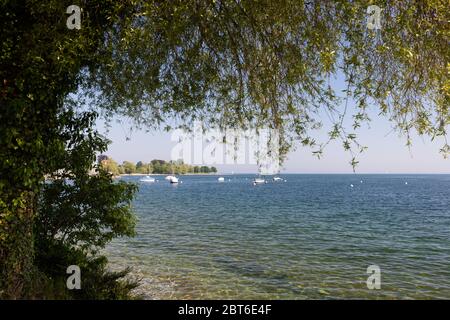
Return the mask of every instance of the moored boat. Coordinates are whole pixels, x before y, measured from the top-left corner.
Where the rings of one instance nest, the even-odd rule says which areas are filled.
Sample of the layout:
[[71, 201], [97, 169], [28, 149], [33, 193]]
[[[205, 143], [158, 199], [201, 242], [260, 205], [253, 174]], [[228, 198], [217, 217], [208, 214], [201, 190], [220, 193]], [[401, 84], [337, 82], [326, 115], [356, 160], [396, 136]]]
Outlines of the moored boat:
[[253, 181], [253, 185], [262, 184], [266, 183], [266, 180], [261, 178], [255, 178]]
[[141, 182], [150, 182], [152, 183], [156, 181], [155, 178], [149, 176], [145, 176], [147, 177], [140, 179]]
[[172, 184], [177, 184], [179, 181], [177, 177], [171, 176], [170, 177], [169, 182]]

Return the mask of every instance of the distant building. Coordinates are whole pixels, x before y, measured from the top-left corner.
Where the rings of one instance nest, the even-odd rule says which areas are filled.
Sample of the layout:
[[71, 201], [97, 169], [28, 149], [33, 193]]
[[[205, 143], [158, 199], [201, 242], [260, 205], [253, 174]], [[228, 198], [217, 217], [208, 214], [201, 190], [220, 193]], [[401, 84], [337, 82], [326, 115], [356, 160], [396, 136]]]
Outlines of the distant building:
[[107, 155], [101, 154], [103, 155], [99, 155], [97, 158], [97, 162], [98, 164], [102, 164], [105, 161], [109, 160], [109, 157]]

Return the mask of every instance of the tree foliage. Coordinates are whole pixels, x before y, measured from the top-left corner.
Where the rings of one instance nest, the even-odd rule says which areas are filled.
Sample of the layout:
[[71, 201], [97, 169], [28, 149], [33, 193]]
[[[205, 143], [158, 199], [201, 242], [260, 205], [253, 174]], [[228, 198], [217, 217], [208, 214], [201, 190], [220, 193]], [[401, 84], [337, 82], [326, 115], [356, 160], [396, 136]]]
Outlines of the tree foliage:
[[[96, 152], [103, 152], [107, 142], [93, 131], [95, 113], [78, 112], [75, 105], [66, 100], [69, 93], [75, 91], [80, 83], [81, 69], [101, 63], [101, 54], [98, 50], [103, 41], [103, 29], [113, 27], [112, 19], [120, 10], [121, 5], [114, 1], [81, 1], [81, 5], [87, 14], [83, 16], [83, 28], [77, 33], [66, 28], [66, 11], [69, 1], [6, 0], [0, 2], [0, 28], [1, 32], [0, 61], [0, 208], [0, 298], [44, 298], [47, 294], [39, 290], [52, 285], [53, 275], [45, 273], [35, 259], [43, 252], [35, 251], [37, 244], [34, 234], [39, 222], [36, 218], [38, 210], [48, 193], [42, 194], [46, 177], [57, 179], [86, 179], [86, 171], [92, 166]], [[85, 219], [78, 226], [87, 232], [91, 226]], [[77, 206], [83, 206], [83, 198], [77, 198], [74, 193], [72, 200], [78, 200]], [[101, 275], [102, 265], [98, 263], [95, 275]], [[110, 201], [104, 209], [111, 210], [115, 205]], [[52, 259], [56, 263], [64, 262], [65, 256], [61, 255], [60, 260]], [[72, 248], [65, 246], [66, 250], [73, 252]], [[100, 188], [95, 194], [103, 194]], [[78, 191], [66, 189], [71, 192]]]
[[[33, 294], [39, 298], [92, 299], [125, 299], [130, 298], [130, 290], [136, 287], [137, 283], [121, 279], [130, 271], [114, 272], [107, 271], [107, 258], [99, 254], [99, 250], [105, 247], [108, 242], [117, 237], [134, 235], [135, 218], [131, 211], [131, 203], [136, 186], [122, 182], [114, 183], [110, 174], [98, 168], [95, 175], [88, 175], [88, 169], [82, 174], [75, 175], [72, 180], [58, 179], [46, 184], [42, 189], [34, 225], [35, 264], [42, 278], [41, 283], [33, 289]], [[69, 291], [66, 287], [66, 268], [71, 265], [78, 265], [82, 271], [82, 290]]]
[[205, 166], [195, 166], [184, 164], [182, 160], [174, 161], [156, 160], [158, 159], [151, 160], [150, 163], [146, 163], [139, 161], [135, 164], [129, 161], [125, 161], [120, 165], [111, 158], [100, 161], [100, 167], [107, 172], [115, 176], [122, 174], [132, 174], [136, 173], [141, 174], [176, 174], [199, 173], [216, 173], [218, 168]]
[[121, 171], [117, 162], [112, 159], [108, 159], [106, 160], [102, 160], [99, 164], [103, 170], [110, 173], [115, 176], [121, 174]]
[[[345, 149], [358, 153], [365, 149], [357, 141], [356, 129], [370, 120], [369, 113], [379, 114], [388, 118], [399, 131], [409, 136], [414, 129], [418, 134], [444, 138], [443, 154], [447, 156], [449, 149], [446, 139], [446, 132], [449, 122], [449, 29], [448, 2], [443, 0], [411, 1], [250, 1], [221, 0], [209, 1], [138, 1], [132, 13], [125, 17], [117, 27], [107, 31], [105, 43], [110, 62], [88, 70], [83, 92], [92, 94], [95, 109], [101, 105], [106, 115], [118, 113], [132, 118], [139, 124], [154, 126], [168, 119], [175, 119], [178, 125], [187, 126], [195, 119], [201, 119], [206, 126], [233, 127], [268, 126], [281, 132], [280, 154], [285, 154], [295, 140], [315, 148], [318, 156], [329, 141], [316, 141], [313, 129], [321, 129], [325, 118], [331, 123], [330, 140], [340, 139]], [[367, 25], [367, 7], [372, 4], [382, 7], [381, 30], [368, 30]], [[340, 93], [332, 86], [335, 76], [344, 77], [346, 87]], [[350, 111], [349, 100], [355, 107]]]

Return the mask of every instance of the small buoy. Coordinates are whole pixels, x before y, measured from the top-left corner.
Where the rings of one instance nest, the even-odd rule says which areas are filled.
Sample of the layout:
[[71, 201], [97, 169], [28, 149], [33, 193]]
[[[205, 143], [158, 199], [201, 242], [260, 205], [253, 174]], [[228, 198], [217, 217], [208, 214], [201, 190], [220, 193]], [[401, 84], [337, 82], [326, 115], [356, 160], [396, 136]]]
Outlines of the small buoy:
[[353, 188], [355, 186], [353, 184], [349, 184], [351, 185], [349, 186]]
[[407, 183], [409, 182], [405, 182], [405, 185], [409, 184]]
[[360, 183], [363, 183], [363, 180], [361, 180]]

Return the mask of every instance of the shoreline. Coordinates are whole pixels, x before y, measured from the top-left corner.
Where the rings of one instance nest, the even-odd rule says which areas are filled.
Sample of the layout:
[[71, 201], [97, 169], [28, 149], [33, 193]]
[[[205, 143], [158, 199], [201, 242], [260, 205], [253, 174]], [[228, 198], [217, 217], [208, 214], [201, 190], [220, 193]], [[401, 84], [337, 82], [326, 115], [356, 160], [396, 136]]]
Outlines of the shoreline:
[[162, 176], [173, 175], [190, 176], [188, 175], [197, 176], [202, 176], [206, 175], [207, 176], [220, 175], [222, 174], [214, 173], [187, 173], [183, 174], [177, 173], [179, 174], [173, 173], [153, 173], [149, 174], [137, 173], [134, 173], [130, 174], [120, 174], [115, 177], [128, 176]]

